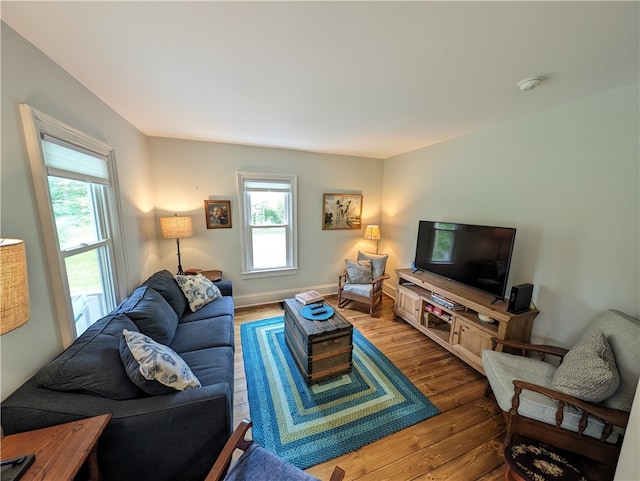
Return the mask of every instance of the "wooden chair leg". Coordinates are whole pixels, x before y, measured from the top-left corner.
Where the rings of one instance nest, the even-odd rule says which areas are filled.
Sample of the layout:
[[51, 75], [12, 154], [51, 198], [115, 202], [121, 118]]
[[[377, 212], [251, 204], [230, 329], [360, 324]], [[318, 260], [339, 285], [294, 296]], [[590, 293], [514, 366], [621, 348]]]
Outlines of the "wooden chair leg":
[[331, 476], [329, 481], [341, 481], [343, 480], [345, 475], [345, 471], [340, 468], [336, 466]]

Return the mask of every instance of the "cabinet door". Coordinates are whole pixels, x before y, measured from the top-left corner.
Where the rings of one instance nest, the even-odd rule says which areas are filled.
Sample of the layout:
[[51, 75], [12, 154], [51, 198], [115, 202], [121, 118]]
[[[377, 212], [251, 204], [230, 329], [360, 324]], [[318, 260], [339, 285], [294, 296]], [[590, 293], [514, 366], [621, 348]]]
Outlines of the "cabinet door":
[[469, 362], [481, 368], [482, 351], [485, 349], [491, 349], [491, 337], [496, 335], [495, 333], [491, 334], [487, 332], [470, 322], [460, 317], [456, 316], [454, 322], [454, 333], [452, 337], [452, 347], [465, 359]]
[[416, 293], [402, 286], [398, 286], [396, 291], [395, 308], [395, 314], [408, 321], [419, 324], [421, 312], [420, 313], [421, 300], [420, 296]]

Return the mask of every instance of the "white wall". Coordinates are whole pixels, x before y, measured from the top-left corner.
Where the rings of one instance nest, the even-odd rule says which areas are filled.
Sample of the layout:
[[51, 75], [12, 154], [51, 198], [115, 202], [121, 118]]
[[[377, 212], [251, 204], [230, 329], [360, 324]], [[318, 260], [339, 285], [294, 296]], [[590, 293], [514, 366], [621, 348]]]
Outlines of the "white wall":
[[147, 138], [125, 121], [63, 70], [6, 25], [1, 22], [2, 122], [0, 217], [1, 236], [25, 239], [26, 246], [32, 319], [24, 326], [3, 336], [0, 340], [1, 372], [1, 398], [5, 398], [47, 361], [63, 348], [54, 313], [54, 305], [50, 290], [43, 244], [18, 106], [25, 103], [109, 144], [114, 147], [120, 184], [129, 270], [128, 278], [130, 287], [134, 287], [146, 274], [152, 273], [157, 263], [156, 233], [148, 151]]
[[418, 220], [423, 219], [517, 227], [516, 241], [507, 296], [512, 285], [528, 282], [534, 283], [534, 301], [541, 311], [534, 324], [533, 336], [536, 341], [551, 341], [570, 347], [584, 328], [606, 309], [616, 308], [636, 317], [640, 314], [640, 282], [639, 275], [640, 227], [638, 118], [639, 86], [635, 84], [581, 101], [546, 111], [472, 135], [425, 148], [385, 160], [382, 219], [385, 236], [382, 242], [386, 250], [392, 252], [391, 267], [408, 267], [414, 258]]
[[[153, 160], [153, 183], [158, 218], [175, 213], [193, 216], [194, 236], [181, 241], [182, 264], [184, 268], [222, 269], [224, 277], [233, 280], [236, 305], [241, 306], [283, 299], [301, 290], [316, 289], [322, 292], [335, 292], [337, 288], [337, 276], [344, 268], [344, 258], [355, 258], [358, 249], [370, 251], [376, 248], [372, 241], [362, 240], [363, 230], [343, 231], [322, 231], [322, 209], [323, 193], [363, 193], [363, 224], [378, 223], [380, 218], [383, 161], [378, 159], [311, 153], [298, 151], [162, 138], [149, 138], [150, 154]], [[239, 211], [236, 171], [249, 171], [294, 174], [298, 174], [298, 207], [299, 271], [297, 275], [244, 280], [240, 274], [241, 264]], [[233, 228], [229, 229], [206, 229], [204, 213], [204, 201], [210, 199], [231, 200]], [[160, 244], [161, 259], [160, 266], [174, 272], [177, 265], [175, 240], [163, 240]]]
[[[636, 317], [640, 314], [640, 216], [639, 87], [638, 83], [584, 100], [546, 111], [473, 135], [414, 151], [385, 161], [382, 207], [383, 246], [391, 254], [390, 268], [407, 267], [414, 258], [418, 220], [423, 219], [509, 226], [518, 228], [509, 285], [530, 282], [534, 284], [534, 301], [541, 311], [534, 324], [533, 339], [540, 342], [551, 342], [570, 347], [588, 324], [608, 308], [616, 308]], [[637, 480], [640, 469], [637, 455], [638, 441], [638, 400], [636, 395], [632, 417], [625, 438], [616, 476], [619, 481]]]

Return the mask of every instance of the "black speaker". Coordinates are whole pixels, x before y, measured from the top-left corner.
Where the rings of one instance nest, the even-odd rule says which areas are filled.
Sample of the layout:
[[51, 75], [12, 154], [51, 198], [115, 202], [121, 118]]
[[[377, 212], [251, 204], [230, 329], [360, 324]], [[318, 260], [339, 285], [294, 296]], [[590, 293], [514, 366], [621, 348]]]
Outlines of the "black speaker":
[[512, 313], [516, 313], [516, 314], [528, 311], [531, 301], [534, 284], [527, 283], [518, 285], [512, 287], [508, 308], [507, 310]]

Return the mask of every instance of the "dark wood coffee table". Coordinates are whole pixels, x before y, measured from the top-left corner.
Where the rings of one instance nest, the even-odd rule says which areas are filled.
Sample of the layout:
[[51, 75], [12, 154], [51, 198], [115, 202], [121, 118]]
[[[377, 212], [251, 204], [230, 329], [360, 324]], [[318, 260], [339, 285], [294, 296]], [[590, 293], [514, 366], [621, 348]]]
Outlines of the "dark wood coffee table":
[[301, 315], [303, 305], [294, 299], [286, 299], [284, 303], [285, 333], [286, 342], [308, 385], [350, 372], [352, 367], [353, 326], [336, 311], [332, 317], [323, 321], [316, 321], [307, 319]]

